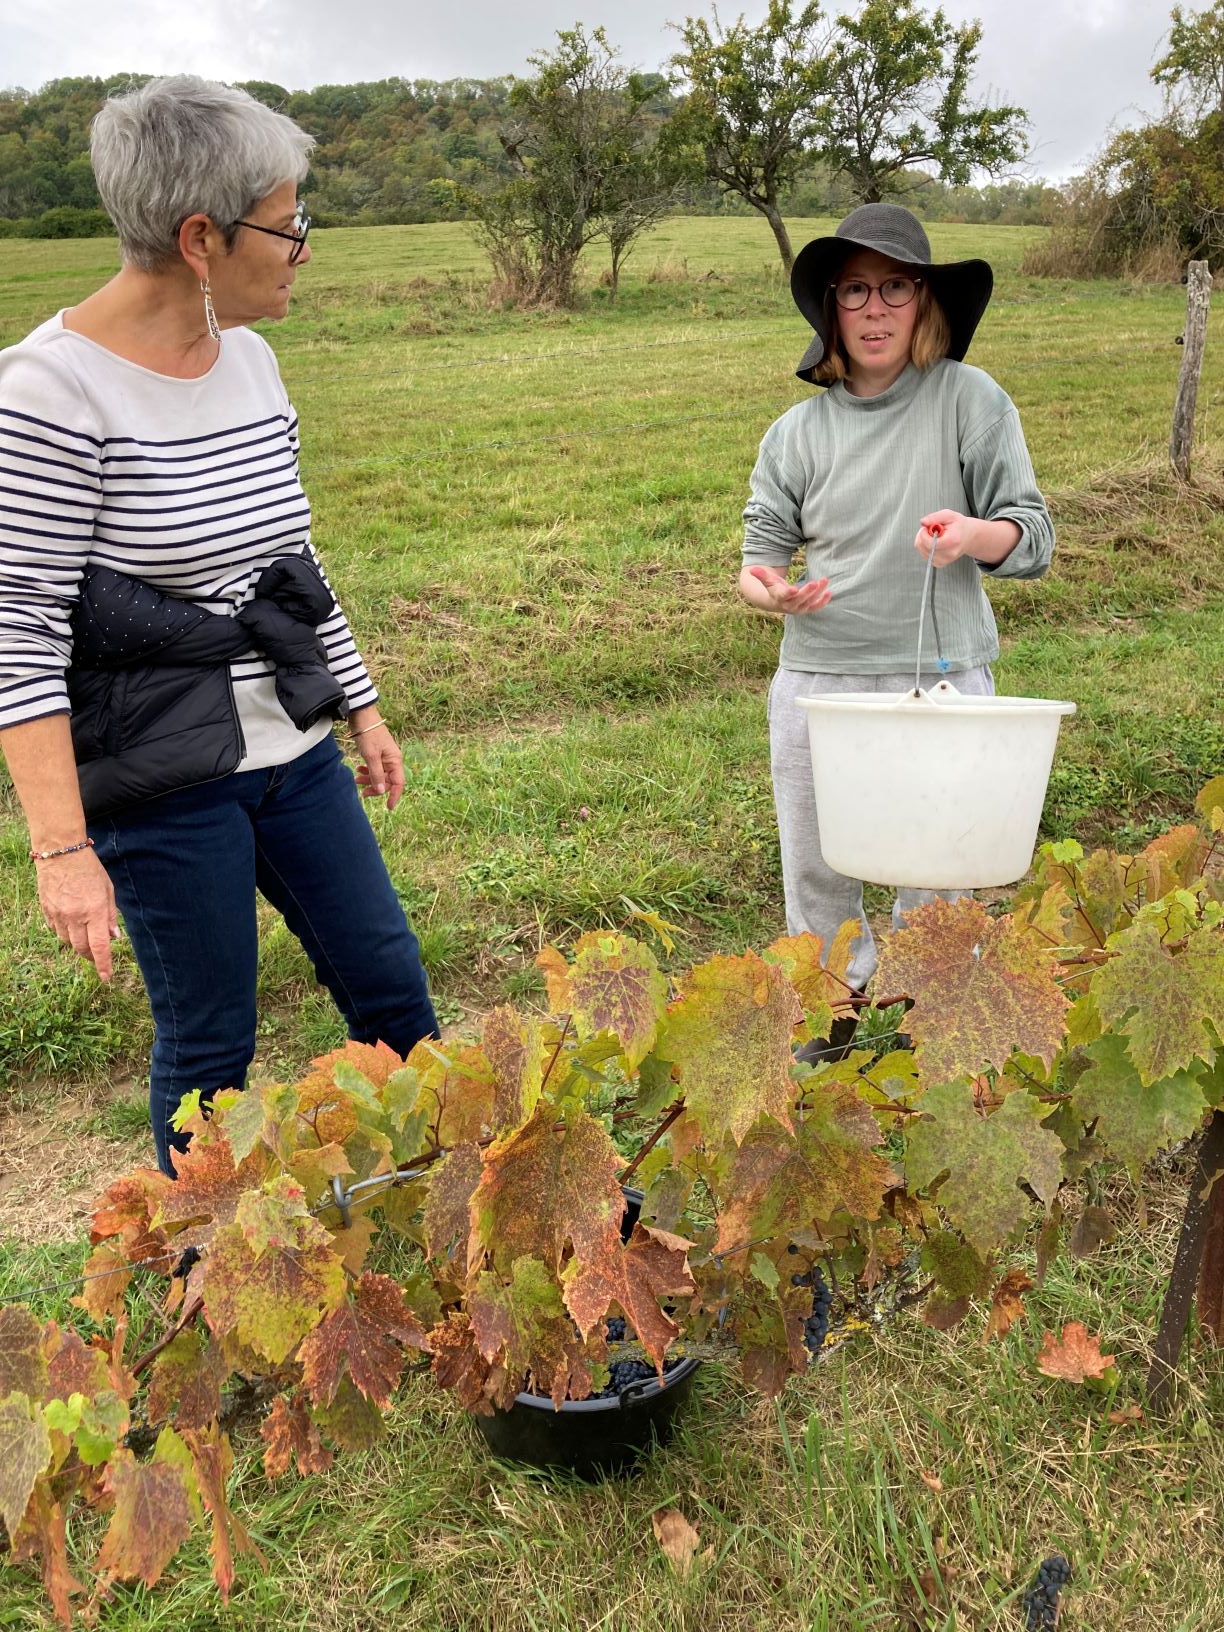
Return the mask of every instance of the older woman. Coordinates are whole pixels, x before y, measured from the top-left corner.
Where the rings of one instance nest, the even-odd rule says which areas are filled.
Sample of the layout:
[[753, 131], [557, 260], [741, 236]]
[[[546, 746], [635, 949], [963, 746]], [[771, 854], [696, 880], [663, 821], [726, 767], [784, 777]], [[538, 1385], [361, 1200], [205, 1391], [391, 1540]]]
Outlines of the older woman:
[[[156, 1027], [149, 1087], [154, 1136], [162, 1169], [173, 1173], [171, 1117], [184, 1093], [243, 1084], [255, 1045], [256, 891], [272, 902], [301, 941], [357, 1040], [383, 1040], [401, 1054], [437, 1029], [418, 952], [358, 797], [384, 796], [392, 810], [403, 791], [403, 764], [351, 635], [316, 560], [298, 467], [298, 425], [270, 348], [248, 325], [285, 316], [297, 274], [310, 261], [309, 220], [297, 198], [313, 139], [238, 89], [185, 76], [158, 80], [105, 105], [93, 124], [92, 157], [100, 195], [119, 232], [122, 268], [110, 282], [0, 355], [0, 740], [26, 819], [45, 921], [107, 980], [121, 913], [148, 991]], [[355, 784], [332, 735], [342, 717], [361, 761]]]

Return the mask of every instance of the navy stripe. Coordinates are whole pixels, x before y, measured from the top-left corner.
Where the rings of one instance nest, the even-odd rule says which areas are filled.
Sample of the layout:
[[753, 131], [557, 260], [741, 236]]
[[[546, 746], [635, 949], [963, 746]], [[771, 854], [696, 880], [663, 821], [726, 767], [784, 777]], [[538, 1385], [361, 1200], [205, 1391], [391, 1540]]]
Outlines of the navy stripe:
[[[96, 504], [101, 496], [100, 489], [87, 487], [78, 482], [71, 483], [60, 479], [12, 469], [0, 463], [0, 476], [6, 476], [18, 479], [27, 476], [40, 487], [53, 486], [65, 488], [75, 491], [84, 491], [90, 495], [89, 500], [72, 501], [66, 500], [61, 502], [88, 502], [92, 505]], [[25, 489], [15, 490], [0, 487], [0, 491], [15, 491], [21, 496], [30, 496]]]
[[[175, 497], [196, 492], [209, 493], [218, 489], [261, 480], [264, 470], [209, 483], [205, 486], [198, 488], [182, 485], [176, 485], [161, 492], [156, 492], [115, 488], [108, 485], [106, 489], [106, 504], [109, 509], [113, 498], [139, 497], [157, 500], [166, 497]], [[281, 463], [267, 466], [266, 474], [275, 474], [281, 471], [292, 473], [297, 469], [291, 457]], [[137, 473], [125, 473], [121, 480], [135, 479]], [[150, 473], [149, 479], [157, 479], [159, 473]]]
[[[108, 490], [105, 501], [99, 513], [99, 520], [104, 516], [120, 514], [140, 515], [144, 516], [180, 513], [188, 511], [208, 511], [208, 506], [203, 503], [192, 503], [176, 505], [158, 505], [156, 509], [120, 506], [111, 503], [111, 496]], [[292, 488], [301, 493], [300, 485], [291, 476], [287, 479], [255, 491], [273, 493], [285, 488]], [[256, 496], [252, 493], [243, 497]], [[175, 527], [183, 525], [175, 523]], [[234, 479], [243, 481], [245, 478]]]
[[9, 408], [0, 407], [0, 414], [68, 436], [91, 443], [95, 448], [103, 445], [100, 439], [79, 431]]
[[[301, 509], [295, 511], [281, 501], [270, 502], [241, 510], [219, 514], [208, 519], [207, 523], [197, 520], [153, 526], [141, 526], [125, 523], [112, 524], [105, 520], [103, 512], [99, 512], [97, 526], [100, 537], [103, 528], [110, 534], [155, 534], [159, 536], [192, 529], [205, 531], [207, 538], [238, 536], [261, 522], [219, 533], [211, 523], [255, 515], [262, 511], [282, 509], [286, 512], [284, 519], [309, 522], [310, 512], [308, 503]], [[132, 540], [134, 544], [139, 545], [139, 540]], [[111, 537], [108, 541], [114, 543], [115, 539]]]
[[[57, 452], [71, 455], [73, 450], [61, 447], [57, 444], [31, 434], [17, 430], [10, 429], [2, 433], [7, 437], [29, 442], [41, 447], [47, 447]], [[20, 449], [11, 449], [15, 453], [21, 453]], [[73, 466], [67, 466], [63, 468], [73, 469]], [[78, 456], [84, 458], [84, 453]]]
[[[120, 455], [102, 454], [101, 459], [104, 464], [133, 463], [168, 464], [186, 464], [203, 457], [198, 454], [170, 456], [146, 455]], [[238, 447], [258, 446], [261, 442], [284, 443], [283, 433], [272, 433], [267, 436], [242, 444], [238, 444], [234, 449], [217, 450], [223, 453], [237, 450]], [[207, 474], [208, 470], [233, 468], [232, 464], [213, 467], [207, 467], [192, 474]], [[258, 454], [255, 458], [266, 457]]]
[[115, 436], [104, 438], [102, 446], [123, 443], [137, 446], [158, 447], [184, 446], [216, 440], [220, 437], [236, 435], [274, 423], [287, 424], [286, 415], [276, 414], [259, 420], [194, 437], [172, 439], [161, 441], [141, 437]]

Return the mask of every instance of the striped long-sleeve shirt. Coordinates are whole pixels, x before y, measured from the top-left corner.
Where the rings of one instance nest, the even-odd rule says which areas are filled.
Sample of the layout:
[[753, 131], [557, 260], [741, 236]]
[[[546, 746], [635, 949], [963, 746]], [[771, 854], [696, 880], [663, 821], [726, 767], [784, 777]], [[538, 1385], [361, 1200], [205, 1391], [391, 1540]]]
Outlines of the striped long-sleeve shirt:
[[[256, 579], [273, 558], [298, 553], [317, 561], [310, 538], [310, 507], [298, 476], [298, 425], [269, 346], [243, 327], [226, 332], [214, 368], [196, 380], [167, 377], [126, 360], [63, 326], [61, 313], [0, 354], [0, 728], [69, 710], [64, 674], [71, 661], [70, 619], [86, 565], [102, 564], [220, 613], [232, 615], [251, 597]], [[240, 770], [284, 762], [312, 747], [330, 728], [325, 720], [304, 734], [293, 725], [276, 699], [271, 664], [254, 652], [231, 665], [235, 697], [246, 750]], [[378, 698], [338, 605], [319, 630], [333, 671], [354, 709]]]
[[1004, 561], [990, 568], [964, 556], [935, 572], [935, 618], [925, 617], [923, 667], [933, 668], [939, 654], [954, 673], [992, 661], [999, 653], [997, 629], [982, 577], [1039, 577], [1048, 569], [1054, 545], [1053, 527], [1034, 474], [1017, 411], [999, 384], [978, 368], [944, 359], [922, 372], [910, 364], [891, 388], [873, 397], [854, 396], [839, 383], [792, 408], [770, 427], [762, 441], [746, 509], [743, 562], [785, 567], [800, 546], [807, 558], [803, 580], [827, 577], [832, 598], [822, 610], [785, 617], [780, 661], [783, 668], [809, 672], [880, 674], [906, 672], [915, 665], [925, 561], [913, 547], [922, 517], [943, 507], [986, 520], [1011, 519], [1020, 527], [1020, 539]]

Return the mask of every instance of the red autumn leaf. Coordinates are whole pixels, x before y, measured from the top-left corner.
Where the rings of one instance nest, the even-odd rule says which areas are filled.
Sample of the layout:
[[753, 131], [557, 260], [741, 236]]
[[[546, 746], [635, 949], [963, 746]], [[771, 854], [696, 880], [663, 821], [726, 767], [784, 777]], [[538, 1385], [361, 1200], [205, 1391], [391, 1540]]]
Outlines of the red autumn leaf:
[[278, 1395], [260, 1427], [260, 1433], [265, 1442], [264, 1471], [269, 1480], [278, 1478], [288, 1471], [291, 1459], [296, 1460], [299, 1474], [306, 1475], [326, 1471], [334, 1461], [333, 1453], [323, 1447], [317, 1426], [306, 1407], [304, 1395], [297, 1393], [291, 1402], [285, 1395]]
[[48, 1485], [44, 1482], [37, 1486], [25, 1516], [24, 1524], [13, 1539], [12, 1554], [14, 1563], [22, 1563], [39, 1558], [43, 1585], [58, 1621], [67, 1628], [72, 1622], [71, 1596], [84, 1590], [68, 1568], [66, 1537], [66, 1517], [63, 1505], [52, 1500]]
[[624, 1202], [618, 1178], [622, 1161], [603, 1126], [581, 1108], [571, 1109], [562, 1127], [556, 1127], [556, 1109], [543, 1101], [528, 1123], [487, 1149], [482, 1175], [471, 1200], [472, 1240], [469, 1263], [476, 1268], [486, 1251], [496, 1267], [507, 1277], [519, 1257], [537, 1257], [556, 1273], [569, 1242], [579, 1257], [590, 1261], [619, 1241]]
[[564, 1277], [564, 1301], [584, 1340], [603, 1319], [612, 1303], [617, 1304], [660, 1374], [666, 1349], [679, 1333], [679, 1327], [665, 1312], [661, 1302], [694, 1295], [695, 1287], [686, 1259], [692, 1243], [671, 1233], [636, 1224], [628, 1243], [593, 1261], [575, 1256]]
[[935, 900], [911, 911], [905, 928], [888, 939], [881, 949], [876, 981], [885, 991], [908, 994], [915, 1002], [905, 1021], [924, 1080], [937, 1083], [976, 1073], [989, 1063], [1001, 1069], [1015, 1050], [1040, 1058], [1048, 1067], [1063, 1041], [1068, 1000], [1056, 979], [1058, 968], [1049, 944], [1008, 916], [992, 919], [975, 899]]
[[495, 1090], [490, 1125], [495, 1131], [517, 1127], [533, 1110], [538, 1100], [547, 1063], [542, 1032], [538, 1021], [520, 1016], [511, 1006], [499, 1006], [487, 1014], [482, 1035], [484, 1051], [494, 1076]]
[[452, 1312], [444, 1322], [434, 1327], [429, 1335], [429, 1344], [433, 1359], [431, 1369], [440, 1387], [453, 1391], [462, 1406], [479, 1414], [490, 1415], [493, 1409], [486, 1394], [491, 1368], [478, 1348], [468, 1315]]
[[187, 1151], [176, 1157], [177, 1181], [168, 1187], [157, 1216], [158, 1224], [182, 1224], [188, 1227], [173, 1236], [176, 1249], [208, 1243], [215, 1227], [231, 1223], [242, 1198], [258, 1186], [268, 1161], [268, 1151], [258, 1148], [236, 1166], [228, 1140], [211, 1128], [207, 1137], [194, 1137]]
[[150, 1423], [157, 1423], [172, 1415], [179, 1431], [204, 1429], [218, 1418], [221, 1406], [221, 1390], [230, 1372], [219, 1346], [198, 1330], [180, 1331], [154, 1363], [149, 1374], [147, 1412]]
[[681, 995], [662, 1023], [655, 1051], [675, 1066], [688, 1112], [700, 1125], [709, 1144], [718, 1145], [728, 1136], [738, 1145], [762, 1115], [767, 1114], [790, 1129], [792, 1033], [803, 1017], [799, 1000], [782, 966], [766, 963], [753, 952], [739, 957], [717, 956], [691, 970], [681, 983]]
[[568, 965], [555, 948], [547, 947], [536, 960], [545, 971], [552, 1012], [569, 1014], [580, 1042], [606, 1033], [617, 1040], [630, 1070], [634, 1072], [651, 1049], [667, 1002], [667, 983], [650, 948], [619, 933], [601, 930], [587, 933], [576, 942], [574, 962]]
[[496, 1272], [484, 1271], [469, 1285], [468, 1304], [472, 1334], [483, 1358], [493, 1364], [493, 1375], [504, 1374], [506, 1384], [491, 1395], [495, 1403], [505, 1403], [530, 1380], [537, 1390], [548, 1393], [558, 1407], [568, 1394], [577, 1399], [588, 1395], [593, 1384], [589, 1365], [563, 1305], [559, 1288], [546, 1266], [538, 1258], [524, 1257], [515, 1262], [510, 1278], [504, 1281]]
[[187, 1470], [179, 1463], [161, 1459], [139, 1464], [130, 1451], [119, 1449], [113, 1453], [106, 1472], [106, 1488], [114, 1502], [114, 1511], [97, 1559], [97, 1571], [110, 1580], [140, 1580], [152, 1588], [183, 1541], [191, 1534], [192, 1524]]
[[483, 1158], [476, 1144], [466, 1144], [453, 1149], [432, 1168], [423, 1219], [426, 1253], [432, 1258], [455, 1257], [461, 1265], [467, 1262], [471, 1224], [471, 1199], [483, 1172]]
[[402, 1067], [404, 1062], [388, 1045], [380, 1041], [372, 1045], [350, 1040], [341, 1047], [315, 1058], [311, 1063], [315, 1070], [327, 1073], [334, 1071], [336, 1064], [350, 1065], [357, 1070], [377, 1089], [385, 1086], [391, 1075]]
[[186, 1430], [182, 1436], [191, 1453], [193, 1469], [199, 1493], [212, 1520], [213, 1533], [210, 1549], [214, 1562], [213, 1575], [223, 1602], [228, 1604], [234, 1578], [233, 1551], [253, 1554], [260, 1564], [264, 1563], [263, 1555], [229, 1507], [226, 1490], [233, 1463], [233, 1455], [228, 1438], [215, 1426], [208, 1432]]
[[1078, 1383], [1090, 1378], [1099, 1380], [1113, 1363], [1115, 1356], [1101, 1354], [1100, 1339], [1090, 1335], [1081, 1322], [1071, 1321], [1064, 1325], [1061, 1337], [1056, 1339], [1052, 1332], [1046, 1330], [1036, 1363], [1038, 1370], [1047, 1376]]
[[384, 1409], [389, 1406], [400, 1378], [404, 1361], [403, 1347], [426, 1349], [426, 1334], [406, 1305], [400, 1285], [388, 1276], [365, 1272], [345, 1302], [329, 1313], [301, 1344], [298, 1357], [303, 1369], [303, 1383], [314, 1405], [330, 1405], [334, 1399], [342, 1376], [347, 1373], [359, 1391]]
[[90, 1239], [94, 1245], [103, 1240], [118, 1237], [128, 1260], [134, 1263], [160, 1259], [167, 1254], [169, 1243], [165, 1232], [153, 1225], [152, 1220], [172, 1186], [173, 1181], [157, 1170], [139, 1169], [113, 1182], [94, 1206]]
[[56, 1399], [68, 1401], [75, 1392], [90, 1397], [111, 1386], [106, 1356], [96, 1347], [86, 1343], [72, 1330], [63, 1330], [52, 1320], [47, 1326], [43, 1349], [48, 1365], [48, 1378], [43, 1398], [48, 1401]]

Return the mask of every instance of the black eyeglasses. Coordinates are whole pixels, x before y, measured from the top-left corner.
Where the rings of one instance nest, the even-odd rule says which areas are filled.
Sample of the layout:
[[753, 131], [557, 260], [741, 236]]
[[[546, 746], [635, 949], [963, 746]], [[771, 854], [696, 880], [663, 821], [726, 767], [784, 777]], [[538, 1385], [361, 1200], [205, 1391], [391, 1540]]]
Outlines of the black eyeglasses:
[[892, 276], [876, 286], [862, 279], [847, 279], [832, 285], [837, 304], [845, 310], [859, 310], [866, 304], [872, 292], [877, 289], [884, 303], [891, 308], [900, 308], [910, 303], [916, 296], [921, 279], [903, 275]]
[[291, 241], [294, 245], [289, 256], [289, 264], [294, 266], [300, 258], [307, 239], [311, 224], [311, 217], [304, 211], [304, 206], [299, 203], [294, 222], [294, 230], [288, 231], [270, 228], [246, 221], [239, 221], [233, 224]]

